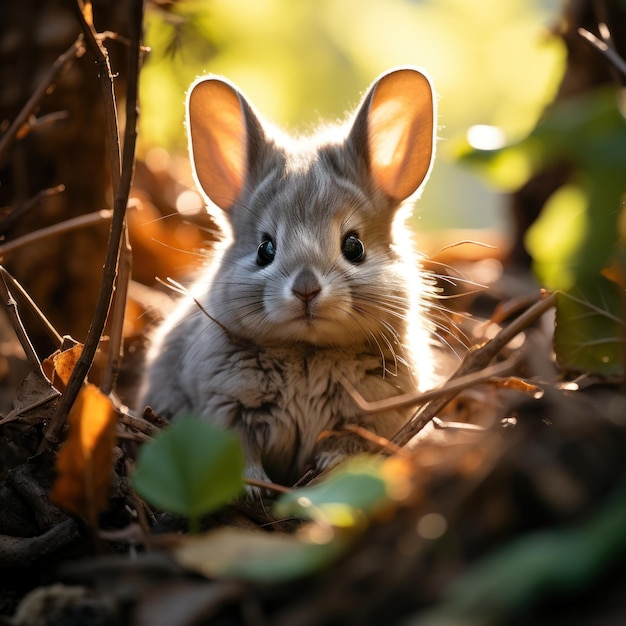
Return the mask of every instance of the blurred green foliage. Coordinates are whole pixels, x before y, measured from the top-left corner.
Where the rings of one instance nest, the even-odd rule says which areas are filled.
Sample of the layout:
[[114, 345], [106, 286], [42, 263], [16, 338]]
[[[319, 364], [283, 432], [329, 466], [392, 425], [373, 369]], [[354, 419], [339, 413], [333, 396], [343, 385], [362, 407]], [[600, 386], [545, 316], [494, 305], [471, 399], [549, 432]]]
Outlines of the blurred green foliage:
[[555, 0], [476, 0], [470, 3], [460, 0], [297, 0], [181, 0], [160, 11], [154, 9], [147, 14], [146, 42], [152, 49], [142, 75], [141, 153], [156, 145], [184, 153], [186, 145], [183, 123], [185, 91], [196, 76], [211, 72], [225, 75], [242, 89], [265, 117], [292, 132], [308, 132], [320, 119], [333, 122], [355, 107], [361, 94], [378, 74], [396, 65], [413, 64], [427, 69], [439, 94], [439, 138], [437, 163], [420, 205], [420, 227], [504, 227], [506, 221], [497, 194], [458, 165], [449, 140], [463, 134], [474, 124], [498, 125], [509, 138], [516, 139], [529, 132], [546, 102], [550, 101], [562, 72], [564, 55], [561, 41], [548, 33], [561, 4]]
[[481, 150], [466, 144], [461, 150], [462, 160], [476, 167], [493, 184], [507, 191], [515, 191], [535, 175], [555, 165], [568, 170], [567, 181], [550, 196], [538, 218], [526, 233], [526, 246], [533, 260], [533, 269], [542, 286], [558, 291], [555, 337], [555, 352], [560, 365], [564, 370], [618, 376], [623, 370], [624, 321], [623, 306], [626, 269], [624, 253], [626, 242], [623, 224], [626, 201], [626, 121], [620, 109], [618, 95], [613, 87], [595, 90], [552, 104], [533, 130], [518, 142], [493, 150]]
[[575, 525], [564, 528], [549, 529], [525, 535], [512, 541], [483, 559], [461, 576], [448, 590], [439, 605], [430, 613], [421, 613], [417, 619], [405, 621], [406, 625], [418, 624], [422, 626], [474, 626], [491, 624], [524, 623], [519, 617], [521, 611], [532, 609], [551, 596], [564, 598], [586, 588], [622, 557], [626, 549], [626, 486], [622, 483], [598, 511]]

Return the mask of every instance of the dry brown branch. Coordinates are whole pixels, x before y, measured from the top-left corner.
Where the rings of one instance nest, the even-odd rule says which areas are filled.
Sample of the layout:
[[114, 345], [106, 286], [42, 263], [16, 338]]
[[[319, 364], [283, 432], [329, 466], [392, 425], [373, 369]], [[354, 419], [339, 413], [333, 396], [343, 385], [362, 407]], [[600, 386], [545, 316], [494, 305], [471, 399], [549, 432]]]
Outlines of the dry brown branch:
[[4, 233], [9, 229], [24, 215], [32, 210], [42, 199], [56, 194], [61, 193], [65, 190], [65, 186], [61, 184], [51, 188], [42, 190], [33, 197], [23, 204], [14, 209], [0, 220], [0, 232]]
[[271, 483], [254, 479], [249, 478], [245, 478], [245, 483], [250, 486], [259, 488], [260, 489], [268, 490], [280, 493], [288, 493], [292, 491], [292, 489], [275, 483]]
[[39, 308], [26, 291], [4, 267], [0, 265], [0, 272], [5, 281], [10, 282], [10, 287], [13, 291], [18, 293], [23, 302], [27, 305], [30, 310], [41, 323], [54, 343], [61, 347], [64, 338], [58, 333], [54, 327]]
[[116, 295], [113, 306], [109, 336], [109, 349], [100, 389], [106, 396], [113, 391], [120, 370], [123, 357], [123, 329], [128, 293], [132, 271], [132, 251], [128, 235], [128, 230], [126, 227], [123, 234], [119, 260]]
[[[39, 452], [57, 443], [67, 416], [90, 369], [107, 320], [117, 273], [120, 245], [125, 228], [126, 210], [134, 166], [138, 109], [137, 103], [139, 70], [141, 59], [141, 40], [143, 16], [143, 0], [134, 0], [130, 7], [132, 39], [128, 60], [127, 113], [121, 171], [113, 166], [114, 209], [101, 287], [93, 319], [85, 341], [83, 350], [53, 417], [45, 429]], [[113, 81], [107, 59], [95, 38], [92, 26], [88, 24], [83, 13], [79, 10], [81, 23], [89, 49], [94, 54], [99, 70], [108, 123], [111, 160], [115, 161], [115, 152], [119, 153], [119, 137], [115, 104]]]
[[[119, 186], [121, 165], [119, 128], [118, 123], [114, 84], [114, 78], [111, 69], [107, 50], [94, 28], [91, 18], [86, 18], [87, 8], [82, 0], [76, 0], [76, 14], [82, 29], [86, 47], [94, 58], [97, 67], [104, 107], [105, 118], [107, 129], [107, 142], [112, 181], [113, 192], [115, 198]], [[93, 10], [90, 5], [89, 11]]]
[[155, 437], [162, 431], [159, 427], [140, 417], [131, 414], [125, 411], [118, 411], [118, 419], [119, 423], [123, 424], [148, 437]]
[[[540, 300], [498, 333], [494, 338], [484, 344], [471, 348], [457, 370], [450, 379], [447, 384], [466, 376], [485, 369], [496, 355], [516, 336], [533, 323], [554, 306], [555, 300], [555, 294], [548, 294], [544, 292]], [[392, 440], [399, 445], [405, 445], [431, 421], [455, 396], [459, 390], [454, 389], [432, 400], [420, 409], [408, 423], [397, 434]]]
[[109, 210], [103, 210], [72, 218], [45, 228], [41, 229], [0, 245], [0, 258], [4, 258], [19, 248], [39, 242], [44, 239], [52, 237], [77, 229], [110, 220], [113, 216], [113, 212]]
[[342, 380], [343, 385], [359, 408], [365, 414], [372, 414], [385, 412], [409, 406], [422, 405], [429, 401], [436, 399], [453, 392], [457, 393], [463, 390], [489, 381], [495, 377], [512, 371], [519, 359], [516, 355], [503, 362], [486, 368], [478, 372], [468, 374], [458, 378], [452, 377], [441, 387], [423, 392], [412, 392], [377, 401], [367, 401], [346, 379]]
[[82, 56], [85, 50], [84, 46], [83, 37], [79, 36], [66, 52], [60, 55], [39, 84], [37, 88], [3, 136], [0, 140], [0, 163], [13, 143], [20, 130], [46, 93], [57, 77], [69, 63], [78, 57]]
[[15, 333], [34, 372], [39, 372], [43, 375], [41, 363], [25, 330], [19, 315], [17, 304], [8, 287], [4, 273], [0, 274], [0, 296], [3, 301]]
[[407, 451], [393, 443], [388, 439], [373, 432], [363, 427], [353, 424], [346, 424], [341, 431], [324, 431], [319, 437], [336, 435], [340, 436], [348, 432], [356, 435], [378, 446], [382, 449], [392, 454], [404, 455], [408, 455]]

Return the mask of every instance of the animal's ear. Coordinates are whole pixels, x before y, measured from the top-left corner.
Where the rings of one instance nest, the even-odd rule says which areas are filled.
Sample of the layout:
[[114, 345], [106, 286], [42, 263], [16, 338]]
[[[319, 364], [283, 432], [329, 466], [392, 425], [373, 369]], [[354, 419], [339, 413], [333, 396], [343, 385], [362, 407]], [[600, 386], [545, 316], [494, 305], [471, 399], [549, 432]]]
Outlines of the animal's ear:
[[252, 135], [262, 134], [259, 122], [243, 95], [230, 83], [220, 78], [211, 77], [197, 80], [192, 86], [187, 96], [187, 116], [189, 147], [194, 174], [197, 182], [204, 193], [212, 202], [227, 211], [239, 197], [244, 187], [249, 167], [250, 145], [254, 143]]
[[349, 138], [357, 152], [366, 155], [370, 175], [375, 186], [383, 190], [393, 200], [402, 201], [415, 192], [428, 176], [434, 154], [435, 105], [432, 88], [428, 78], [418, 70], [408, 67], [394, 70], [379, 77], [369, 89], [357, 113]]

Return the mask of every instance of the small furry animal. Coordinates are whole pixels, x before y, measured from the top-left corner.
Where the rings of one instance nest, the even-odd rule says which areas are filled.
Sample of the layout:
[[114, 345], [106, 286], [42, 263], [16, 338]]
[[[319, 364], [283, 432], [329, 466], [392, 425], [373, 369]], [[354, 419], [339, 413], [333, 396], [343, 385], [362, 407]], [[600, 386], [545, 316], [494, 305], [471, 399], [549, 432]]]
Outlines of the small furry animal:
[[402, 67], [381, 75], [371, 86], [351, 120], [345, 127], [324, 129], [312, 138], [292, 140], [270, 129], [234, 84], [213, 75], [193, 83], [187, 98], [188, 138], [196, 182], [208, 201], [226, 218], [227, 238], [186, 298], [158, 330], [149, 355], [142, 402], [167, 419], [190, 414], [240, 433], [245, 453], [247, 477], [292, 485], [309, 469], [323, 470], [350, 455], [367, 450], [370, 444], [352, 432], [320, 437], [322, 431], [340, 431], [346, 425], [358, 425], [390, 438], [406, 423], [412, 409], [401, 409], [376, 415], [362, 415], [341, 382], [345, 379], [368, 400], [382, 399], [432, 385], [434, 368], [427, 303], [433, 287], [413, 249], [405, 220], [411, 211], [404, 201], [415, 196], [430, 173], [434, 153], [435, 103], [429, 78], [413, 67]]

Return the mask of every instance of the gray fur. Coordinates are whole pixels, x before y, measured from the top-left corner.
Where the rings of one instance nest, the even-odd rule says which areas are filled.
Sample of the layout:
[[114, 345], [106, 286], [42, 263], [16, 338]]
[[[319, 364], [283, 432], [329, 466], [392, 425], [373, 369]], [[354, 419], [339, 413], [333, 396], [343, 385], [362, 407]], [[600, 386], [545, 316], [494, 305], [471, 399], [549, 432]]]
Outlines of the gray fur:
[[[322, 431], [340, 430], [345, 424], [357, 424], [389, 438], [407, 421], [411, 409], [363, 417], [340, 383], [345, 378], [368, 399], [381, 399], [431, 385], [433, 366], [425, 308], [430, 288], [412, 248], [407, 228], [399, 229], [406, 212], [373, 185], [368, 171], [365, 108], [363, 104], [348, 134], [337, 128], [330, 140], [311, 139], [283, 144], [268, 138], [256, 114], [241, 96], [248, 123], [248, 166], [245, 189], [233, 207], [226, 212], [233, 235], [223, 248], [215, 252], [205, 272], [198, 278], [192, 291], [204, 310], [187, 297], [155, 335], [149, 358], [142, 402], [170, 420], [187, 413], [240, 432], [247, 457], [247, 476], [291, 485], [311, 466], [321, 469], [350, 454], [367, 449], [369, 445], [355, 435], [318, 438]], [[357, 264], [347, 261], [341, 254], [342, 238], [354, 231], [365, 246], [366, 260]], [[276, 259], [262, 268], [256, 264], [257, 247], [266, 234], [276, 241]], [[297, 275], [305, 286], [317, 282], [321, 292], [306, 304], [291, 291]]]

